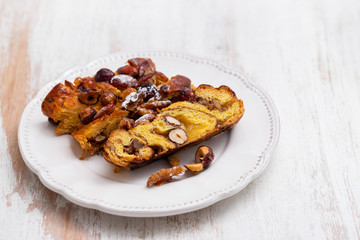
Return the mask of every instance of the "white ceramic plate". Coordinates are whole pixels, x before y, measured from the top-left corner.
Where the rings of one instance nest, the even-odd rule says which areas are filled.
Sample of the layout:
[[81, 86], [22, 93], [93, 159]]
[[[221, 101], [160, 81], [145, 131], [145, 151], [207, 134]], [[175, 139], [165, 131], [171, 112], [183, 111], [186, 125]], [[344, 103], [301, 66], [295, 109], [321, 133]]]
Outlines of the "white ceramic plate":
[[[84, 207], [91, 208], [116, 215], [139, 217], [149, 217], [173, 215], [192, 211], [206, 207], [216, 202], [233, 195], [241, 190], [256, 177], [263, 172], [269, 161], [270, 154], [279, 137], [279, 118], [275, 107], [269, 96], [242, 73], [230, 69], [218, 63], [208, 60], [177, 53], [161, 52], [147, 52], [143, 53], [122, 53], [106, 56], [91, 62], [85, 66], [72, 69], [67, 71], [54, 81], [42, 88], [36, 96], [25, 108], [19, 125], [18, 136], [21, 153], [26, 164], [32, 171], [38, 175], [42, 183], [52, 190], [62, 195], [70, 201]], [[128, 58], [139, 57], [151, 57], [159, 70], [169, 77], [179, 74], [189, 77], [195, 86], [205, 82], [214, 86], [227, 85], [244, 101], [245, 113], [238, 125], [230, 131], [208, 141], [205, 144], [213, 148], [216, 161], [205, 171], [198, 175], [158, 187], [146, 188], [146, 181], [152, 173], [164, 167], [169, 167], [168, 163], [161, 160], [143, 168], [130, 172], [124, 170], [117, 174], [113, 173], [113, 167], [103, 159], [101, 155], [93, 156], [86, 160], [80, 162], [81, 149], [78, 143], [69, 135], [55, 136], [54, 127], [49, 124], [46, 117], [41, 113], [41, 102], [54, 85], [65, 80], [73, 81], [77, 76], [87, 76], [95, 74], [99, 68], [105, 67], [115, 70], [125, 63]], [[177, 154], [184, 164], [193, 162], [197, 146]]]

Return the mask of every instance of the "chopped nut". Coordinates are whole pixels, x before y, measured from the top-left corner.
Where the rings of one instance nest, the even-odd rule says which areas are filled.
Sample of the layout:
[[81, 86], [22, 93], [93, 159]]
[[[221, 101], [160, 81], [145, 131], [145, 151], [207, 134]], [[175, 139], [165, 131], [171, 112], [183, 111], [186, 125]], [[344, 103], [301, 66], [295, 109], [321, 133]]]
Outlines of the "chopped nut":
[[163, 117], [166, 123], [172, 126], [181, 126], [181, 122], [175, 118], [169, 115], [167, 115], [163, 116]]
[[89, 108], [86, 108], [80, 112], [78, 116], [79, 116], [80, 121], [85, 125], [89, 124], [94, 118], [96, 114], [96, 110], [91, 107], [87, 107]]
[[119, 74], [124, 74], [132, 76], [132, 77], [136, 77], [138, 74], [138, 72], [137, 68], [133, 67], [129, 65], [125, 65], [125, 66], [118, 68], [116, 72]]
[[151, 109], [153, 110], [160, 109], [164, 108], [170, 105], [171, 105], [172, 102], [170, 100], [166, 100], [164, 101], [160, 101], [148, 102], [141, 105], [140, 107]]
[[155, 114], [155, 112], [153, 110], [145, 108], [139, 107], [136, 109], [136, 114], [140, 115], [141, 116], [148, 114]]
[[171, 141], [179, 145], [183, 144], [187, 141], [187, 137], [186, 133], [183, 129], [179, 128], [178, 128], [171, 130], [169, 133], [169, 137]]
[[153, 114], [148, 114], [144, 115], [136, 120], [134, 124], [134, 128], [135, 127], [141, 123], [144, 122], [150, 122], [154, 120], [156, 116]]
[[93, 105], [97, 103], [99, 99], [100, 95], [98, 91], [94, 89], [85, 89], [79, 93], [78, 96], [79, 101], [87, 105]]
[[117, 128], [121, 129], [128, 130], [134, 127], [135, 121], [133, 119], [125, 118], [121, 120], [119, 124], [119, 127]]
[[168, 162], [174, 167], [179, 166], [180, 162], [180, 159], [176, 156], [172, 155], [174, 156], [171, 156], [167, 157]]
[[124, 100], [130, 93], [134, 92], [136, 92], [138, 91], [134, 88], [129, 88], [125, 89], [122, 93], [123, 97]]
[[99, 135], [95, 137], [95, 141], [99, 143], [101, 142], [105, 142], [103, 141], [106, 140], [106, 136], [102, 135]]
[[179, 166], [177, 166], [172, 168], [166, 169], [162, 169], [159, 171], [155, 173], [150, 176], [147, 182], [147, 186], [150, 187], [154, 185], [159, 186], [166, 183], [170, 182], [174, 176], [177, 176], [183, 174], [185, 171], [185, 169]]
[[147, 82], [154, 84], [157, 86], [165, 83], [168, 82], [168, 79], [163, 73], [159, 72], [152, 72], [140, 78], [138, 82], [138, 86], [142, 86], [141, 85]]
[[203, 169], [203, 164], [201, 163], [195, 163], [197, 164], [193, 164], [185, 165], [183, 166], [189, 170], [194, 173], [198, 173], [202, 171], [203, 171], [204, 167]]
[[107, 138], [107, 137], [101, 134], [98, 135], [89, 139], [89, 143], [90, 142], [93, 144], [101, 145], [106, 142]]
[[137, 84], [137, 80], [133, 77], [129, 75], [119, 74], [121, 75], [116, 75], [110, 80], [110, 84], [118, 89], [123, 90], [124, 90], [128, 88], [135, 87]]
[[197, 151], [195, 157], [196, 162], [198, 163], [202, 163], [202, 164], [204, 168], [210, 165], [214, 158], [214, 154], [211, 148], [207, 146], [200, 146]]
[[116, 102], [117, 97], [115, 93], [113, 92], [107, 92], [103, 94], [100, 97], [100, 103], [104, 106], [108, 105], [109, 104], [115, 104]]
[[149, 59], [147, 59], [141, 63], [138, 69], [139, 73], [140, 78], [141, 77], [146, 75], [155, 71], [155, 66], [153, 62]]
[[94, 120], [98, 118], [102, 117], [106, 115], [110, 115], [115, 109], [115, 105], [114, 104], [110, 104], [108, 105], [107, 105], [101, 108], [96, 115], [95, 114]]

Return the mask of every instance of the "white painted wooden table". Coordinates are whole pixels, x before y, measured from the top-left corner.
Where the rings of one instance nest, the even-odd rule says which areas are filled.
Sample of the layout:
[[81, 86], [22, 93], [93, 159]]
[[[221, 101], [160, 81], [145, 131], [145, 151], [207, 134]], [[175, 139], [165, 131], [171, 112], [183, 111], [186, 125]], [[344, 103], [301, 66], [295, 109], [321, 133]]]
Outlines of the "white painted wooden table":
[[[0, 214], [0, 239], [240, 239], [360, 239], [360, 2], [356, 0], [253, 1], [190, 1], [143, 0], [133, 1], [42, 1], [0, 0]], [[17, 145], [17, 129], [20, 116], [25, 105], [42, 86], [70, 67], [83, 64], [95, 58], [115, 51], [163, 50], [182, 52], [219, 61], [229, 66], [246, 72], [270, 94], [278, 108], [281, 120], [281, 134], [279, 143], [265, 172], [239, 194], [199, 211], [177, 216], [158, 218], [131, 218], [115, 216], [77, 206], [44, 187], [36, 176], [24, 164]]]

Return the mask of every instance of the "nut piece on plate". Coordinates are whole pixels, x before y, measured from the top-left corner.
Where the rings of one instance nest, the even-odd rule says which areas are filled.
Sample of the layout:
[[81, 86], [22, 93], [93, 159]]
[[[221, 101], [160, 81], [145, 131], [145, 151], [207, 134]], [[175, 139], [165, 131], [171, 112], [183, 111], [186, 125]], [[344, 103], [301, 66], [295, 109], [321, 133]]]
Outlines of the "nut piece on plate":
[[202, 163], [197, 163], [193, 164], [185, 165], [183, 166], [192, 172], [196, 174], [202, 172], [204, 168]]
[[159, 186], [166, 183], [170, 182], [173, 178], [174, 176], [178, 176], [184, 174], [185, 170], [185, 169], [179, 166], [177, 166], [175, 167], [166, 169], [162, 169], [159, 171], [155, 173], [150, 176], [147, 182], [147, 186], [149, 187], [154, 186], [154, 185]]
[[173, 155], [168, 157], [167, 156], [167, 161], [169, 162], [172, 167], [174, 167], [179, 166], [180, 162], [180, 160], [177, 156]]
[[214, 154], [211, 148], [207, 146], [200, 146], [197, 151], [195, 157], [195, 159], [197, 163], [201, 163], [203, 166], [205, 168], [210, 165], [214, 158]]
[[187, 140], [187, 136], [184, 130], [180, 128], [178, 128], [171, 130], [169, 133], [169, 137], [171, 141], [179, 145], [184, 144]]

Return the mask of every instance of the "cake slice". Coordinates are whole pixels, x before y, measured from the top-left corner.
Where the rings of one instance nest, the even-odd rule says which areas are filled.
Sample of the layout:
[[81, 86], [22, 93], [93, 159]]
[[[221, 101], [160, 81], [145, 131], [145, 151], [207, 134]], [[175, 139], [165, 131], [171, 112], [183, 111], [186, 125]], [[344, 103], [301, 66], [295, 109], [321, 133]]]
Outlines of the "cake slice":
[[153, 161], [171, 154], [182, 149], [195, 145], [231, 128], [240, 120], [244, 112], [243, 102], [237, 98], [234, 92], [228, 86], [223, 86], [216, 88], [209, 85], [200, 85], [195, 91], [196, 100], [194, 102], [184, 101], [175, 102], [165, 108], [151, 121], [143, 121], [138, 125], [131, 129], [119, 129], [112, 132], [109, 138], [104, 145], [103, 157], [112, 164], [132, 170], [148, 164]]

